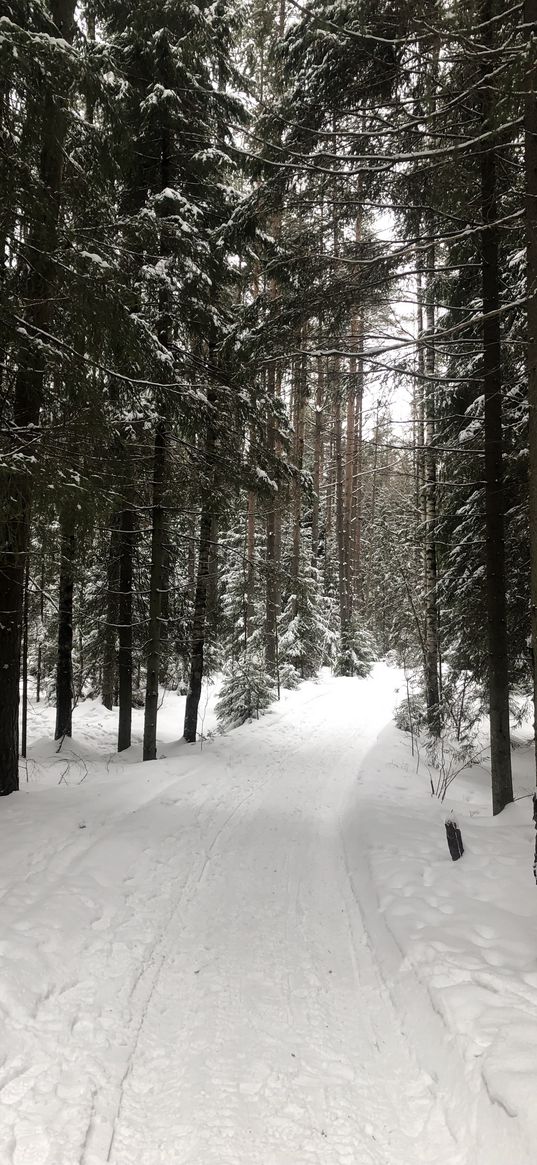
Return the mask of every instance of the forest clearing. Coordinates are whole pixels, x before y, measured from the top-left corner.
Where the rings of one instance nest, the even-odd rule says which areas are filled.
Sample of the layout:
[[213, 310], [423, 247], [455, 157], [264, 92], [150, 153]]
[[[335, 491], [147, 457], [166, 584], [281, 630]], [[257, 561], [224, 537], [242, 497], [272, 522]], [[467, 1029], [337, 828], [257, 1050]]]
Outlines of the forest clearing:
[[530, 1165], [536, 1140], [531, 1091], [537, 1067], [537, 807], [534, 721], [537, 680], [537, 0], [3, 0], [0, 17], [0, 1165]]

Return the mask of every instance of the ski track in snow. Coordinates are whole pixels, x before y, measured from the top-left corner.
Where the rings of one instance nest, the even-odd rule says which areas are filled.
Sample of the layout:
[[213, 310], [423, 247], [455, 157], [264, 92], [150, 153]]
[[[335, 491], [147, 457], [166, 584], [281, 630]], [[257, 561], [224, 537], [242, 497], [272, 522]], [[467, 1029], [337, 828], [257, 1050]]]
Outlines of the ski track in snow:
[[[135, 804], [124, 794], [129, 777], [112, 772], [91, 801], [84, 786], [63, 790], [41, 790], [30, 809], [58, 805], [58, 819], [51, 815], [49, 847], [31, 856], [31, 824], [16, 841], [28, 871], [2, 900], [2, 953], [20, 952], [11, 993], [7, 976], [0, 991], [0, 1011], [19, 1050], [5, 1075], [0, 1064], [0, 1163], [8, 1165], [320, 1165], [471, 1165], [449, 1129], [437, 1086], [419, 1066], [379, 968], [348, 871], [348, 817], [359, 810], [356, 784], [361, 766], [392, 711], [385, 668], [379, 667], [367, 684], [357, 683], [354, 719], [336, 684], [307, 687], [296, 724], [285, 707], [200, 751], [186, 750], [137, 777]], [[12, 829], [17, 831], [20, 805], [14, 804]]]

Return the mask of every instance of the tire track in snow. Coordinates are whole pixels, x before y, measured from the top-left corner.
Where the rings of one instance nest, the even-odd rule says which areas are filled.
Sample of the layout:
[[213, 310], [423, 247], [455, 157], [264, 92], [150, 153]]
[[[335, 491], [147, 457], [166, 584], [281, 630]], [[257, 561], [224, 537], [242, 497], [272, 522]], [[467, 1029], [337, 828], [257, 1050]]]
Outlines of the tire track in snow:
[[[209, 863], [218, 843], [244, 805], [254, 795], [254, 788], [240, 799], [217, 828], [201, 860], [199, 868], [192, 873], [155, 943], [139, 972], [133, 985], [130, 998], [137, 1013], [134, 1029], [131, 1035], [131, 1043], [124, 1071], [118, 1085], [116, 1095], [106, 1120], [109, 1129], [97, 1127], [95, 1109], [92, 1114], [80, 1165], [92, 1165], [92, 1159], [99, 1155], [108, 1163], [112, 1159], [117, 1126], [121, 1116], [126, 1085], [131, 1074], [144, 1023], [166, 959], [169, 934], [180, 917], [181, 911], [189, 904], [204, 876]], [[218, 804], [218, 810], [225, 803], [223, 799]], [[138, 1006], [135, 1002], [139, 994], [141, 998]], [[149, 968], [152, 973], [148, 975]]]

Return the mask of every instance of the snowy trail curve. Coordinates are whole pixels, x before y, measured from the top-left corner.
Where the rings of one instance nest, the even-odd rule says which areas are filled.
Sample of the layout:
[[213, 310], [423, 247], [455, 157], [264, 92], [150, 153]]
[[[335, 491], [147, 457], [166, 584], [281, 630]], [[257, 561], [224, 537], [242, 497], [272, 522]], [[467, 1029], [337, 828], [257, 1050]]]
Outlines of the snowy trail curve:
[[107, 1158], [113, 1165], [300, 1165], [433, 1165], [458, 1159], [431, 1081], [418, 1069], [370, 950], [346, 870], [340, 828], [361, 763], [387, 718], [383, 679], [357, 687], [354, 721], [337, 685], [303, 704], [299, 723], [278, 715], [215, 746], [243, 788], [210, 841], [200, 872], [186, 889], [166, 936], [167, 949], [120, 1092], [114, 1129]]
[[14, 845], [4, 861], [0, 847], [0, 965], [0, 1012], [4, 1019], [6, 1056], [0, 1044], [0, 1165], [451, 1165], [470, 1165], [451, 1135], [439, 1091], [415, 1060], [411, 1034], [403, 1029], [361, 914], [362, 889], [352, 851], [360, 808], [361, 769], [391, 713], [395, 675], [379, 664], [369, 681], [324, 680], [307, 684], [259, 722], [215, 740], [204, 749], [170, 745], [167, 758], [148, 765], [91, 761], [87, 782], [38, 789], [9, 803], [2, 824]]

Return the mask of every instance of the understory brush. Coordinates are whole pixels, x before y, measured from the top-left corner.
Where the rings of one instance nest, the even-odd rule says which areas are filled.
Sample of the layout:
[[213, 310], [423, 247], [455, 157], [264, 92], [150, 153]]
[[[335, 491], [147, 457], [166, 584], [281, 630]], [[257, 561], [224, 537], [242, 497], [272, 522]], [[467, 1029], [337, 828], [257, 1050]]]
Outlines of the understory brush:
[[487, 746], [483, 742], [481, 728], [484, 711], [483, 694], [468, 673], [447, 672], [443, 681], [440, 715], [441, 732], [435, 735], [429, 730], [426, 700], [421, 682], [416, 673], [410, 674], [405, 671], [406, 694], [394, 710], [394, 722], [399, 729], [410, 734], [412, 745], [412, 755], [417, 757], [417, 770], [424, 763], [427, 770], [431, 794], [443, 802], [453, 782], [466, 769], [480, 763], [487, 751]]

